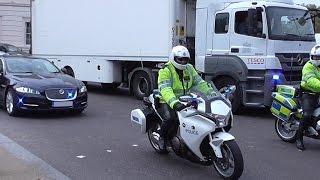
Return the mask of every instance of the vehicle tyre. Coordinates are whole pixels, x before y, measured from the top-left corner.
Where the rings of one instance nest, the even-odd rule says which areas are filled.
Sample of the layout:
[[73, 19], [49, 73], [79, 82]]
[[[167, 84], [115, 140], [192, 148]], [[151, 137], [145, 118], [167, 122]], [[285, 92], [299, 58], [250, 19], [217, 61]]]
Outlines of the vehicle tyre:
[[224, 76], [225, 77], [220, 77], [215, 80], [214, 83], [218, 90], [222, 90], [221, 89], [228, 86], [229, 85], [234, 85], [236, 86], [236, 90], [234, 95], [231, 101], [232, 105], [232, 111], [235, 113], [239, 112], [241, 104], [241, 91], [239, 85], [237, 85], [236, 81], [232, 78]]
[[17, 107], [17, 101], [16, 96], [13, 90], [10, 89], [6, 94], [5, 107], [7, 112], [9, 116], [17, 116], [19, 115], [19, 111]]
[[277, 118], [275, 122], [275, 130], [277, 134], [280, 138], [281, 139], [285, 142], [294, 143], [296, 141], [297, 137], [297, 132], [296, 130], [292, 130], [288, 127], [293, 123], [291, 122], [287, 122], [283, 121], [278, 118]]
[[214, 160], [214, 166], [216, 170], [222, 178], [229, 180], [236, 180], [242, 175], [244, 167], [243, 157], [240, 149], [238, 145], [235, 140], [230, 140], [232, 141], [227, 141], [222, 144], [221, 147], [223, 158]]
[[160, 137], [159, 132], [161, 127], [160, 123], [156, 122], [151, 122], [150, 127], [149, 127], [147, 132], [149, 141], [151, 145], [155, 150], [157, 153], [162, 154], [166, 154], [170, 153], [166, 150], [162, 150], [160, 149], [158, 144], [157, 141], [158, 141]]
[[107, 90], [110, 89], [115, 89], [119, 87], [121, 83], [101, 83], [102, 88]]
[[144, 96], [145, 97], [146, 97], [150, 95], [152, 90], [152, 84], [150, 77], [147, 72], [142, 71], [138, 71], [140, 72], [135, 73], [133, 78], [132, 81], [132, 92], [137, 99], [142, 100]]

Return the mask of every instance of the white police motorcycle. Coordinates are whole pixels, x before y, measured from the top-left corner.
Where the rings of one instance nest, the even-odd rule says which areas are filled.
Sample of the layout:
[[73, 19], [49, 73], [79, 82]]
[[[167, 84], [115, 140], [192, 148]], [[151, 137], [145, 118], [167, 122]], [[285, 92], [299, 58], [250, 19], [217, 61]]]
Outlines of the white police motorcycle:
[[[180, 102], [185, 103], [188, 107], [178, 113], [178, 120], [177, 125], [169, 130], [167, 144], [168, 148], [173, 150], [175, 154], [192, 162], [207, 166], [214, 166], [219, 175], [225, 179], [238, 179], [242, 174], [244, 166], [242, 154], [239, 147], [235, 141], [235, 137], [228, 133], [233, 124], [233, 116], [231, 108], [230, 98], [233, 94], [235, 90], [235, 86], [230, 86], [219, 92], [211, 93], [206, 95], [196, 91], [192, 92], [188, 95], [180, 98]], [[143, 134], [147, 133], [150, 142], [153, 148], [159, 153], [163, 154], [169, 152], [160, 150], [158, 143], [159, 137], [159, 132], [162, 120], [161, 116], [158, 112], [159, 100], [159, 93], [155, 91], [150, 96], [144, 99], [145, 109], [136, 109], [131, 112], [131, 122], [140, 126]]]

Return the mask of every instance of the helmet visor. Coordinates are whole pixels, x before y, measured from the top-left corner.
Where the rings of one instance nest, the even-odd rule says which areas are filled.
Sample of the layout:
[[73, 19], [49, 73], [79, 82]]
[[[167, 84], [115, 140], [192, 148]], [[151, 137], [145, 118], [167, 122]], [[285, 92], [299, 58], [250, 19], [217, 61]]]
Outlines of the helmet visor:
[[176, 57], [174, 58], [177, 63], [183, 65], [185, 65], [189, 63], [190, 59], [191, 58], [185, 57]]
[[311, 58], [313, 60], [320, 60], [320, 56], [318, 55], [312, 55]]

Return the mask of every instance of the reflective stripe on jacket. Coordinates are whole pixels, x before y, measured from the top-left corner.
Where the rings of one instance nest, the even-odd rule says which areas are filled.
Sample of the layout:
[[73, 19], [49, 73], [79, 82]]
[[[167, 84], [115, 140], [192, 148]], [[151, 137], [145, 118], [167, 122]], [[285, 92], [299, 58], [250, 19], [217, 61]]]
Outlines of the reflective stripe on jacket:
[[189, 92], [190, 88], [195, 88], [199, 91], [204, 92], [202, 93], [207, 93], [213, 90], [199, 75], [191, 64], [188, 64], [186, 69], [183, 72], [183, 81], [180, 80], [178, 73], [177, 73], [175, 68], [172, 63], [168, 62], [165, 66], [164, 68], [159, 71], [158, 82], [158, 86], [162, 99], [162, 103], [167, 103], [172, 109], [176, 103], [179, 102], [178, 98], [183, 95], [184, 95]]
[[305, 90], [310, 91], [316, 93], [320, 93], [320, 68], [316, 67], [309, 61], [309, 62], [304, 65], [302, 72], [302, 76], [301, 87]]

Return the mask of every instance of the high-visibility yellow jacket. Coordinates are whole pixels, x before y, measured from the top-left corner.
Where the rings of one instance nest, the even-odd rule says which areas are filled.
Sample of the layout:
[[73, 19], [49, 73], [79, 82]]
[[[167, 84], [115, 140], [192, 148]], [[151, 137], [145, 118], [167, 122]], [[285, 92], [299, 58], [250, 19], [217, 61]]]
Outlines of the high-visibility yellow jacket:
[[316, 93], [320, 93], [320, 68], [314, 66], [310, 61], [304, 65], [302, 72], [302, 76], [301, 87], [305, 90], [310, 91]]
[[166, 63], [164, 68], [159, 71], [158, 82], [158, 86], [161, 96], [161, 101], [162, 103], [166, 103], [173, 109], [175, 105], [175, 104], [179, 102], [179, 97], [188, 93], [191, 88], [194, 89], [194, 88], [199, 91], [206, 94], [212, 91], [213, 91], [212, 87], [208, 85], [208, 83], [203, 80], [199, 75], [191, 64], [187, 64], [187, 68], [183, 71], [183, 80], [181, 81], [177, 72], [175, 68], [172, 63], [168, 62], [169, 63]]

